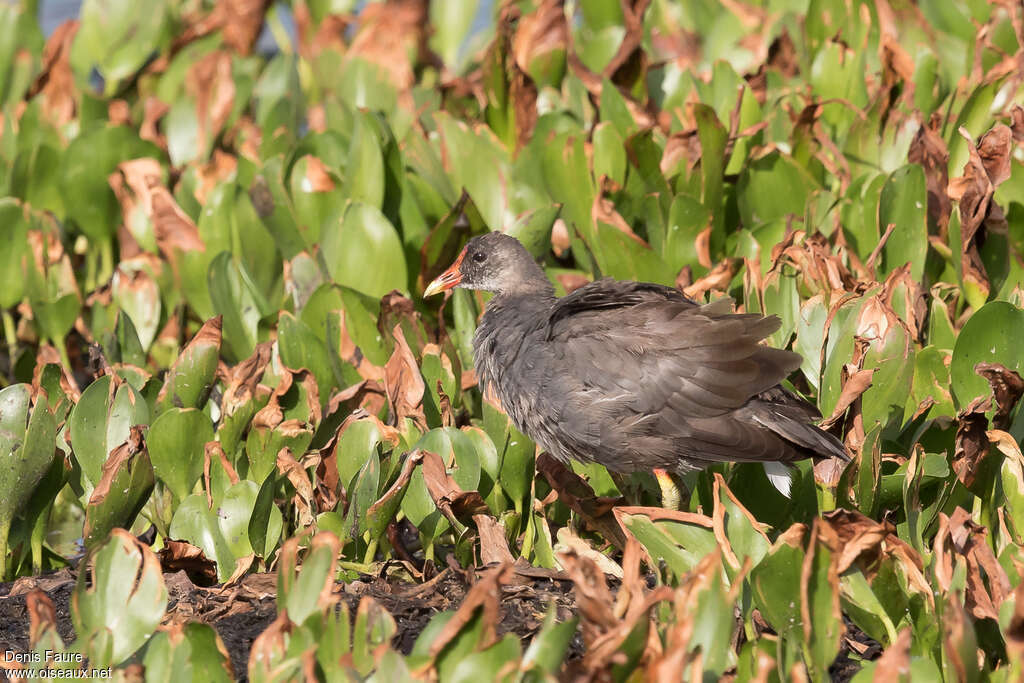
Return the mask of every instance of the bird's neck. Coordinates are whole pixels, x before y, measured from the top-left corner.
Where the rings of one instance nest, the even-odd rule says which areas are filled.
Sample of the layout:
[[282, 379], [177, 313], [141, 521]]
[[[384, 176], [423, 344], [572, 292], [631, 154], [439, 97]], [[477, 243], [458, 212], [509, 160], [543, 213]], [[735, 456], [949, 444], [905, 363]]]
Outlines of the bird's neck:
[[555, 298], [554, 288], [544, 271], [533, 259], [526, 259], [519, 269], [519, 276], [513, 282], [503, 282], [501, 288], [496, 291], [496, 298], [501, 297], [508, 299], [518, 298], [525, 299], [536, 299], [544, 301], [549, 305]]
[[511, 291], [505, 291], [495, 294], [488, 303], [487, 309], [513, 310], [524, 313], [537, 311], [538, 315], [548, 310], [554, 303], [556, 299], [553, 287], [548, 282], [547, 287], [518, 287]]

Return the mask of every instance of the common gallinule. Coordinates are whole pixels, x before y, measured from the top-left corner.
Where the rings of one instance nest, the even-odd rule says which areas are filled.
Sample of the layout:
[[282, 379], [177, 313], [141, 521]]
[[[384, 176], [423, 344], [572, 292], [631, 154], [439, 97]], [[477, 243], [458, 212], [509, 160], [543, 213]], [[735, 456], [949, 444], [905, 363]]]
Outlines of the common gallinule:
[[[517, 427], [556, 458], [596, 462], [618, 472], [663, 470], [682, 474], [722, 461], [788, 464], [806, 458], [848, 458], [842, 442], [813, 424], [820, 416], [816, 408], [778, 384], [802, 364], [799, 354], [759, 343], [781, 325], [778, 317], [732, 313], [729, 298], [701, 305], [673, 288], [650, 283], [600, 279], [558, 299], [544, 271], [514, 237], [492, 232], [471, 239], [452, 265], [426, 288], [425, 296], [459, 287], [493, 292], [474, 336], [474, 362], [481, 387], [492, 387]], [[766, 465], [766, 470], [777, 485], [786, 468]]]

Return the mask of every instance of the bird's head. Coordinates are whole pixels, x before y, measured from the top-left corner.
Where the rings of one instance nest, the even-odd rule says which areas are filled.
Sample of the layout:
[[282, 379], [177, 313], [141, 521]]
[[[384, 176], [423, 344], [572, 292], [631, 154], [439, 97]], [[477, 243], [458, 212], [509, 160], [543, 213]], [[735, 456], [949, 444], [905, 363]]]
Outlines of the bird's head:
[[551, 293], [552, 287], [544, 273], [530, 254], [516, 238], [499, 232], [493, 232], [472, 238], [450, 267], [428, 285], [424, 292], [425, 297], [458, 287], [492, 292], [496, 294], [510, 294]]

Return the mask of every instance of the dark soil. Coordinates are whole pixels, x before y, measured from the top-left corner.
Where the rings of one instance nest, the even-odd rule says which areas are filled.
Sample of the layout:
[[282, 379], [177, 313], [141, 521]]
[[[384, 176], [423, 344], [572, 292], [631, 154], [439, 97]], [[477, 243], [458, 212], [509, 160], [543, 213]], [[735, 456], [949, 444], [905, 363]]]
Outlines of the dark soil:
[[[230, 656], [233, 669], [240, 680], [244, 680], [251, 644], [276, 617], [276, 574], [251, 574], [234, 586], [205, 588], [195, 585], [183, 571], [164, 574], [169, 596], [165, 623], [195, 621], [210, 624], [221, 638]], [[441, 611], [455, 609], [461, 604], [474, 577], [448, 569], [424, 585], [397, 583], [379, 577], [364, 576], [354, 582], [336, 584], [336, 593], [354, 615], [363, 597], [372, 597], [395, 618], [398, 629], [392, 645], [405, 655], [410, 652], [416, 639], [433, 616]], [[69, 644], [75, 636], [68, 604], [77, 576], [67, 569], [55, 573], [0, 585], [0, 652], [8, 650], [23, 652], [29, 649], [29, 619], [26, 607], [26, 594], [37, 588], [45, 592], [55, 605], [60, 636]], [[502, 613], [498, 628], [499, 634], [512, 632], [527, 640], [539, 629], [550, 604], [554, 604], [560, 621], [571, 618], [575, 611], [570, 581], [520, 576], [517, 584], [503, 588]], [[583, 643], [578, 637], [571, 647], [571, 656], [580, 657]], [[0, 681], [6, 680], [1, 670]]]
[[[277, 575], [269, 573], [251, 574], [234, 586], [205, 588], [195, 585], [183, 571], [164, 574], [169, 596], [166, 623], [196, 621], [209, 624], [216, 630], [228, 651], [236, 677], [244, 681], [252, 643], [276, 617]], [[476, 576], [471, 572], [448, 569], [423, 584], [408, 584], [371, 576], [335, 586], [336, 595], [347, 604], [353, 618], [363, 597], [371, 597], [393, 616], [398, 628], [392, 645], [405, 655], [411, 651], [416, 639], [434, 615], [441, 611], [455, 609], [461, 604]], [[501, 603], [502, 613], [498, 623], [499, 635], [512, 632], [527, 642], [539, 628], [549, 607], [553, 604], [560, 622], [570, 618], [577, 612], [571, 583], [557, 573], [527, 569], [516, 575], [515, 583], [504, 587]], [[24, 652], [29, 648], [29, 619], [26, 608], [26, 595], [36, 588], [45, 592], [56, 608], [59, 634], [69, 644], [75, 637], [68, 604], [76, 578], [75, 572], [65, 569], [45, 576], [24, 578], [12, 583], [0, 584], [0, 652], [9, 650]], [[832, 681], [849, 681], [861, 666], [856, 659], [876, 659], [882, 648], [846, 619], [847, 631], [842, 650], [830, 670]], [[582, 657], [583, 644], [578, 632], [567, 655], [571, 661]], [[0, 682], [8, 680], [0, 669]]]

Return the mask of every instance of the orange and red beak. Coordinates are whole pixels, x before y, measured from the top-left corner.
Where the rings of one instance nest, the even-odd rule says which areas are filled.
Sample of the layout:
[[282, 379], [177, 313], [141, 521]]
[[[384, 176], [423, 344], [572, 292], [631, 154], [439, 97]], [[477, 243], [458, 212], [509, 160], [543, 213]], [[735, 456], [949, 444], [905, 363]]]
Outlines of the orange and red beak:
[[464, 248], [453, 264], [439, 276], [430, 283], [424, 291], [423, 296], [428, 297], [441, 292], [450, 290], [460, 284], [462, 280], [462, 275], [460, 270], [461, 264], [467, 251]]

